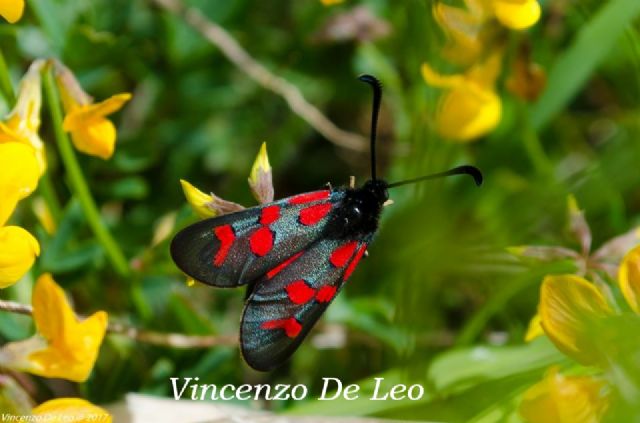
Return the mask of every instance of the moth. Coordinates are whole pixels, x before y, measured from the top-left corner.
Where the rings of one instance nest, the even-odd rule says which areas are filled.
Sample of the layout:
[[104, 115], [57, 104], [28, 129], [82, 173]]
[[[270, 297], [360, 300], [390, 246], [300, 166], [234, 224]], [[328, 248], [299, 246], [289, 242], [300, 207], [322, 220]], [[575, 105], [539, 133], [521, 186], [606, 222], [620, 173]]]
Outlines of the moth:
[[248, 292], [240, 326], [240, 347], [245, 361], [256, 370], [267, 371], [281, 365], [293, 354], [353, 273], [375, 236], [384, 204], [389, 200], [388, 190], [403, 185], [440, 177], [464, 174], [472, 176], [477, 185], [482, 184], [482, 174], [476, 167], [465, 165], [447, 171], [395, 183], [388, 183], [376, 175], [376, 130], [382, 94], [381, 83], [372, 75], [363, 75], [358, 78], [372, 87], [373, 99], [370, 144], [371, 178], [360, 187], [331, 188], [304, 193], [240, 211], [200, 221], [180, 231], [172, 241], [170, 249], [173, 260], [184, 273], [197, 281], [221, 288], [248, 286]]

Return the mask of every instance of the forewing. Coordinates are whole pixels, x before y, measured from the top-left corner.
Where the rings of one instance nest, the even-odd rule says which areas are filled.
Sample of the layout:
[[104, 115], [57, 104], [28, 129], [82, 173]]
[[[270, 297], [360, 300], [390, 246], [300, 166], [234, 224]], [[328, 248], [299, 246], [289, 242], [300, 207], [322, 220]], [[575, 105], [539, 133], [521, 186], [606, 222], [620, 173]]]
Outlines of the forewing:
[[308, 247], [321, 236], [331, 213], [340, 203], [344, 197], [344, 192], [323, 190], [303, 194], [283, 199], [272, 203], [226, 215], [201, 221], [182, 230], [174, 238], [171, 245], [171, 255], [178, 267], [187, 275], [198, 281], [219, 287], [232, 287], [245, 284], [256, 280], [292, 256]]
[[364, 253], [373, 234], [369, 234], [358, 240], [321, 239], [305, 250], [293, 256], [280, 267], [275, 269], [256, 282], [255, 287], [245, 306], [241, 326], [241, 345], [243, 356], [249, 365], [258, 370], [265, 371], [280, 365], [292, 355], [349, 277]]

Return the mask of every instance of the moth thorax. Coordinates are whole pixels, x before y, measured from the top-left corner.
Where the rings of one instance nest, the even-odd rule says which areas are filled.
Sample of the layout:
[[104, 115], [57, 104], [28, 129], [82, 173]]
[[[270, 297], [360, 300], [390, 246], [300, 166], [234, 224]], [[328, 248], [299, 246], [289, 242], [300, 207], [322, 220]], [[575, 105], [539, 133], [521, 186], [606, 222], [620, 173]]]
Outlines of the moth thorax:
[[376, 231], [378, 226], [378, 220], [384, 203], [388, 197], [385, 185], [374, 185], [367, 183], [362, 188], [354, 189], [347, 189], [345, 192], [345, 199], [343, 203], [340, 207], [336, 208], [332, 216], [332, 221], [329, 229], [337, 238], [348, 237], [356, 237], [368, 234]]

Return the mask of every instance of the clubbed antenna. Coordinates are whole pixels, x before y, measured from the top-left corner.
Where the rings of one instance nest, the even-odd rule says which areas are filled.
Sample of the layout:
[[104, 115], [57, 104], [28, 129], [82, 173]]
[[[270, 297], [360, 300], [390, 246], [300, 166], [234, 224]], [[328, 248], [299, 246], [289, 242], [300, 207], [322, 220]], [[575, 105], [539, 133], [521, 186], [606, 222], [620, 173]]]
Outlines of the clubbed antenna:
[[483, 183], [483, 176], [480, 170], [474, 166], [468, 165], [462, 165], [464, 166], [459, 166], [444, 172], [437, 173], [399, 182], [393, 183], [388, 185], [388, 188], [392, 188], [408, 184], [419, 182], [425, 180], [434, 179], [448, 176], [457, 175], [468, 175], [472, 177], [476, 185], [479, 186]]
[[377, 126], [379, 112], [381, 103], [382, 91], [382, 85], [378, 79], [372, 75], [364, 74], [359, 77], [358, 79], [368, 84], [372, 87], [373, 93], [372, 115], [371, 122], [370, 144], [371, 166], [371, 179], [375, 181], [376, 179], [376, 148]]

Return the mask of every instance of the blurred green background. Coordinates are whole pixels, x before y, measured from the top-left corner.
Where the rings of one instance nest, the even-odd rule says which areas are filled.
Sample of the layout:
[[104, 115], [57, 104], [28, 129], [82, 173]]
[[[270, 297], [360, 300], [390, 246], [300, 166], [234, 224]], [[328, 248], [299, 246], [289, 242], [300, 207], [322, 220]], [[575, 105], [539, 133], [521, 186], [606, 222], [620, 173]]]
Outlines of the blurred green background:
[[[426, 85], [419, 72], [422, 62], [440, 64], [445, 37], [432, 18], [432, 1], [362, 0], [327, 8], [315, 0], [257, 2], [256, 0], [188, 1], [229, 31], [257, 60], [298, 87], [307, 98], [341, 128], [369, 136], [370, 90], [355, 79], [362, 72], [379, 76], [385, 87], [380, 127], [380, 174], [393, 181], [468, 163], [482, 168], [486, 183], [479, 189], [462, 177], [396, 189], [391, 194], [396, 204], [384, 210], [379, 236], [348, 285], [288, 364], [272, 373], [256, 373], [244, 364], [236, 347], [182, 350], [145, 345], [113, 334], [106, 339], [91, 380], [81, 386], [38, 382], [40, 399], [78, 391], [95, 403], [112, 403], [131, 391], [170, 396], [170, 376], [198, 376], [201, 383], [305, 383], [317, 395], [322, 377], [338, 377], [347, 384], [385, 374], [388, 381], [408, 381], [425, 385], [425, 399], [415, 402], [272, 402], [261, 405], [279, 411], [304, 414], [363, 415], [450, 421], [478, 421], [499, 411], [504, 417], [517, 407], [516, 396], [541, 377], [548, 365], [567, 361], [546, 339], [523, 343], [529, 319], [535, 314], [541, 278], [548, 273], [573, 271], [570, 263], [528, 267], [507, 254], [506, 247], [525, 244], [571, 245], [566, 236], [566, 200], [573, 193], [590, 221], [596, 246], [640, 223], [640, 142], [640, 22], [633, 12], [608, 14], [604, 26], [598, 20], [607, 6], [625, 10], [625, 0], [542, 1], [543, 19], [526, 33], [508, 33], [507, 56], [514, 54], [516, 44], [528, 39], [532, 57], [548, 74], [547, 90], [536, 103], [523, 102], [498, 85], [504, 108], [502, 121], [496, 131], [472, 144], [455, 144], [439, 138], [432, 122], [440, 91]], [[259, 86], [179, 18], [144, 0], [31, 0], [20, 24], [0, 26], [0, 43], [16, 83], [33, 58], [57, 56], [77, 74], [85, 90], [100, 100], [120, 91], [132, 91], [135, 99], [115, 118], [119, 136], [116, 153], [110, 162], [82, 155], [81, 163], [113, 234], [136, 270], [131, 278], [118, 277], [93, 237], [76, 202], [67, 205], [59, 230], [52, 236], [41, 229], [35, 232], [43, 247], [34, 275], [47, 270], [73, 295], [79, 313], [107, 309], [112, 319], [146, 329], [194, 334], [236, 334], [244, 296], [243, 290], [216, 290], [200, 284], [189, 288], [168, 255], [168, 239], [153, 247], [151, 241], [160, 219], [176, 211], [178, 229], [197, 219], [185, 201], [178, 181], [182, 177], [203, 190], [245, 205], [254, 205], [246, 179], [261, 142], [267, 141], [277, 198], [333, 184], [344, 185], [353, 174], [361, 184], [369, 175], [369, 153], [340, 148], [327, 141], [288, 108], [284, 100]], [[363, 4], [390, 27], [390, 34], [373, 40], [329, 40], [321, 34], [330, 20]], [[7, 341], [30, 335], [30, 319], [0, 314], [0, 336]], [[49, 145], [49, 168], [61, 199], [70, 197], [53, 145]], [[7, 296], [29, 302], [28, 284], [16, 284]], [[18, 219], [37, 224], [25, 208]], [[45, 117], [45, 140], [52, 128]]]

